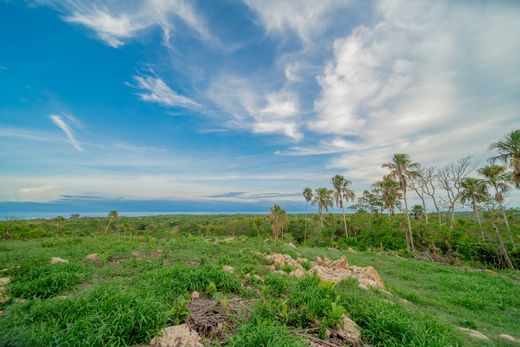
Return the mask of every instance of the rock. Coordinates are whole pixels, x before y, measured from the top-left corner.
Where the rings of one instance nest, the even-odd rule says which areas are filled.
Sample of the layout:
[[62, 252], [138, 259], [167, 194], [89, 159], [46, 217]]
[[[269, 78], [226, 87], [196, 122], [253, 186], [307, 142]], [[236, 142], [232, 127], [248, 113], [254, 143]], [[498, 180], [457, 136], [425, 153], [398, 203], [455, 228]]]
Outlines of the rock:
[[384, 284], [381, 277], [375, 268], [371, 266], [367, 267], [353, 267], [353, 277], [357, 278], [358, 282], [360, 286], [377, 288], [380, 289], [384, 289]]
[[92, 262], [99, 262], [101, 261], [100, 256], [96, 253], [92, 253], [94, 254], [90, 254], [86, 256], [85, 256], [83, 260], [85, 261]]
[[517, 343], [520, 341], [516, 338], [510, 335], [504, 334], [500, 334], [499, 337], [510, 342]]
[[339, 326], [337, 331], [338, 335], [342, 337], [343, 339], [347, 341], [353, 346], [362, 346], [361, 334], [358, 325], [352, 320], [348, 316], [344, 316]]
[[151, 344], [150, 342], [151, 347], [204, 347], [202, 343], [200, 337], [195, 330], [190, 329], [185, 323], [180, 325], [172, 326], [164, 328], [158, 336], [152, 339]]
[[481, 271], [492, 275], [496, 275], [498, 274], [494, 271], [489, 269], [484, 269]]
[[489, 340], [489, 338], [485, 335], [478, 331], [466, 328], [459, 327], [458, 330], [465, 333], [474, 338], [482, 340]]
[[357, 253], [357, 251], [351, 247], [348, 247], [347, 252], [352, 253]]
[[286, 275], [286, 272], [285, 272], [281, 270], [277, 270], [273, 271], [273, 273], [281, 275]]
[[268, 268], [272, 271], [273, 271], [277, 268], [276, 267], [274, 263], [269, 265], [268, 264]]
[[227, 265], [224, 265], [223, 268], [223, 270], [228, 272], [230, 273], [234, 273], [235, 269], [231, 266]]
[[11, 279], [8, 277], [0, 277], [0, 287], [6, 286], [6, 285], [10, 283]]
[[161, 249], [156, 249], [158, 250], [153, 250], [150, 254], [150, 256], [156, 258], [154, 257], [159, 257], [163, 255], [163, 250]]
[[337, 260], [330, 263], [329, 267], [331, 267], [335, 270], [342, 269], [349, 269], [348, 261], [346, 257], [344, 256], [341, 257], [341, 258]]
[[300, 269], [297, 269], [289, 273], [289, 277], [290, 276], [298, 278], [305, 276], [305, 274], [306, 274], [304, 270]]
[[294, 244], [290, 242], [290, 243], [285, 244], [285, 246], [293, 248], [296, 248], [296, 244], [295, 246]]
[[326, 249], [329, 251], [336, 252], [338, 251], [338, 249], [334, 247], [330, 247]]
[[197, 291], [195, 291], [191, 293], [191, 299], [199, 299], [201, 296], [201, 294]]
[[57, 257], [53, 257], [50, 259], [50, 263], [53, 264], [62, 263], [66, 264], [70, 262], [66, 259], [61, 258]]
[[138, 258], [142, 258], [142, 252], [138, 251], [132, 251], [132, 253], [131, 253], [133, 257]]

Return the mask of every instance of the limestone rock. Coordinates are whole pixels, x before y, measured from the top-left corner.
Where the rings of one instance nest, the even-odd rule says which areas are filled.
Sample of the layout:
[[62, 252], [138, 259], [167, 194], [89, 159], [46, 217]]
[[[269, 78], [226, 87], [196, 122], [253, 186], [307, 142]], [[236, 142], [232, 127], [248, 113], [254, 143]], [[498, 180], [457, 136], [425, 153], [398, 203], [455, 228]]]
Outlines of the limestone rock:
[[357, 324], [353, 320], [346, 316], [344, 316], [338, 328], [337, 332], [343, 339], [347, 341], [353, 346], [362, 346], [361, 333]]
[[151, 347], [204, 347], [202, 343], [200, 337], [195, 330], [190, 329], [186, 324], [179, 325], [167, 327], [161, 331], [161, 333], [151, 341]]
[[90, 254], [86, 256], [85, 255], [84, 261], [93, 262], [99, 262], [101, 261], [100, 256], [96, 253], [92, 253], [94, 254]]
[[285, 245], [285, 246], [293, 248], [297, 248], [295, 247], [297, 246], [292, 243], [290, 242], [286, 244]]
[[8, 277], [0, 277], [0, 287], [4, 286], [10, 283], [11, 279]]
[[459, 327], [458, 330], [465, 333], [474, 338], [482, 340], [489, 340], [489, 338], [485, 335], [478, 331], [466, 328]]
[[53, 264], [62, 263], [66, 264], [70, 262], [66, 259], [61, 258], [57, 257], [53, 257], [50, 259], [50, 263]]
[[519, 341], [518, 339], [510, 335], [504, 334], [500, 334], [499, 337], [510, 342], [514, 343], [518, 343]]
[[297, 269], [289, 273], [290, 276], [298, 278], [305, 276], [305, 271], [301, 269]]
[[234, 273], [235, 269], [231, 266], [227, 265], [224, 265], [223, 268], [223, 270], [228, 272], [230, 273]]
[[199, 299], [201, 296], [201, 294], [197, 291], [193, 291], [191, 294], [191, 299]]

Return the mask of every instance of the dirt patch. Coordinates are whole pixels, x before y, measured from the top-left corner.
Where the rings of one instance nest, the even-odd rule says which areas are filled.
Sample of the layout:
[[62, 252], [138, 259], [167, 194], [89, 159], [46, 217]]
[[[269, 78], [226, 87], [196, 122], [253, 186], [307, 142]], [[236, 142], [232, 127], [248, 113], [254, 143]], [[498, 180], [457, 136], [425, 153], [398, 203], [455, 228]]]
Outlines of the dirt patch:
[[234, 299], [219, 301], [208, 299], [195, 295], [188, 306], [190, 312], [187, 321], [188, 326], [195, 331], [202, 337], [211, 340], [217, 340], [221, 343], [225, 343], [235, 330], [238, 319], [247, 312], [247, 307], [244, 300], [238, 299]]

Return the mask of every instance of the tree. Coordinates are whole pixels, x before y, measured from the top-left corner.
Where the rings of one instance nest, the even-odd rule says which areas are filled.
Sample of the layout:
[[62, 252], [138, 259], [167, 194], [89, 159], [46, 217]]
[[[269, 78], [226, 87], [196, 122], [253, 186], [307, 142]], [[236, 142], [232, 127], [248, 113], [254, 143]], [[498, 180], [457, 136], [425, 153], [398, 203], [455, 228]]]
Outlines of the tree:
[[490, 150], [495, 149], [498, 151], [498, 155], [489, 159], [493, 164], [497, 161], [501, 161], [507, 165], [512, 169], [512, 179], [518, 188], [520, 185], [520, 129], [517, 129], [508, 134], [501, 140], [490, 145]]
[[436, 179], [435, 168], [430, 166], [429, 168], [421, 169], [420, 171], [421, 183], [420, 188], [422, 192], [430, 197], [433, 203], [437, 213], [439, 226], [441, 225], [442, 221], [440, 209], [437, 201], [436, 194], [436, 188], [437, 188], [435, 183]]
[[453, 228], [455, 208], [460, 201], [461, 189], [462, 191], [461, 183], [469, 174], [477, 168], [477, 165], [472, 161], [470, 156], [467, 156], [454, 163], [453, 162], [438, 171], [437, 176], [439, 183], [446, 193], [446, 199], [444, 203], [451, 217], [450, 227]]
[[412, 162], [408, 154], [403, 153], [399, 153], [393, 155], [392, 161], [383, 164], [382, 167], [390, 170], [389, 176], [398, 181], [402, 193], [405, 206], [405, 211], [408, 227], [408, 243], [409, 249], [413, 252], [415, 252], [415, 248], [413, 238], [406, 193], [409, 180], [417, 176], [419, 168], [419, 164], [415, 162]]
[[305, 187], [303, 191], [303, 196], [306, 202], [305, 222], [304, 237], [304, 245], [306, 241], [307, 230], [308, 216], [308, 203], [312, 201], [313, 197], [312, 189], [308, 187]]
[[[466, 177], [461, 183], [461, 190], [460, 199], [463, 204], [469, 203], [474, 211], [479, 226], [482, 226], [482, 224], [479, 211], [478, 204], [484, 202], [488, 199], [488, 193], [486, 184], [484, 180], [476, 178], [470, 177]], [[481, 236], [484, 240], [484, 236], [481, 230]]]
[[355, 198], [355, 192], [348, 187], [352, 183], [342, 175], [335, 175], [331, 180], [334, 189], [333, 194], [336, 204], [336, 206], [342, 209], [343, 221], [345, 232], [345, 236], [348, 237], [348, 231], [345, 212], [345, 203], [349, 201], [353, 201]]
[[[487, 185], [494, 190], [494, 198], [495, 202], [499, 205], [504, 222], [509, 233], [510, 229], [503, 205], [504, 200], [504, 196], [512, 187], [512, 178], [510, 173], [506, 171], [506, 167], [498, 165], [488, 165], [479, 169], [478, 172], [480, 175], [484, 177], [484, 180]], [[510, 232], [511, 242], [514, 243], [511, 233]]]
[[57, 230], [61, 230], [63, 227], [65, 223], [65, 218], [62, 216], [58, 216], [54, 219]]
[[118, 217], [118, 212], [114, 210], [112, 211], [110, 211], [108, 215], [109, 221], [109, 222], [105, 231], [106, 233], [109, 230], [110, 226]]
[[383, 177], [382, 181], [377, 181], [373, 186], [374, 191], [380, 198], [384, 205], [389, 211], [389, 216], [394, 216], [395, 212], [395, 208], [398, 204], [398, 202], [402, 195], [400, 191], [399, 183], [391, 177], [387, 175]]
[[385, 206], [383, 202], [377, 193], [368, 191], [369, 190], [364, 190], [362, 196], [358, 198], [358, 202], [356, 208], [363, 210], [367, 210], [372, 213], [376, 214], [380, 212], [381, 210], [381, 214]]
[[425, 215], [424, 214], [423, 206], [417, 204], [413, 206], [411, 211], [414, 216], [415, 220], [419, 221], [421, 219], [421, 215]]
[[320, 224], [321, 227], [323, 227], [323, 210], [328, 211], [328, 209], [332, 207], [333, 205], [332, 190], [331, 190], [327, 188], [319, 188], [315, 189], [315, 194], [312, 203], [313, 205], [317, 204], [319, 208]]
[[279, 205], [275, 204], [274, 206], [270, 208], [270, 213], [267, 220], [271, 223], [273, 236], [276, 240], [281, 234], [283, 238], [283, 232], [288, 225], [288, 219], [286, 211]]
[[424, 188], [422, 187], [426, 185], [426, 182], [422, 176], [422, 172], [423, 171], [419, 170], [419, 174], [416, 176], [411, 178], [409, 184], [410, 188], [415, 192], [420, 199], [422, 204], [422, 209], [421, 209], [425, 219], [425, 223], [428, 224], [428, 215], [426, 207], [425, 196]]

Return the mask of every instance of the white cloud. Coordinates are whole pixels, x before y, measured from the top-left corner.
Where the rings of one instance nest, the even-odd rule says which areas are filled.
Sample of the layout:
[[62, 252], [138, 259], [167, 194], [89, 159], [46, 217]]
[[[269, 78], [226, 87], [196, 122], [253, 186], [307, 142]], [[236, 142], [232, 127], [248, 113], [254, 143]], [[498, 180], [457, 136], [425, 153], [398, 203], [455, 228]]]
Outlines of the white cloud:
[[520, 40], [512, 34], [520, 31], [520, 7], [504, 3], [465, 3], [418, 1], [378, 1], [375, 17], [380, 19], [373, 25], [356, 27], [349, 36], [335, 40], [333, 57], [327, 64], [318, 79], [322, 92], [315, 102], [316, 116], [308, 124], [309, 130], [329, 136], [355, 135], [357, 144], [351, 148], [330, 145], [311, 148], [297, 148], [287, 154], [331, 153], [336, 149], [344, 152], [330, 162], [331, 167], [346, 170], [351, 177], [366, 182], [374, 179], [384, 172], [379, 166], [397, 152], [409, 152], [413, 159], [429, 165], [442, 164], [469, 154], [485, 157], [487, 146], [512, 128], [520, 126], [518, 115], [520, 100], [512, 95], [520, 94]]
[[251, 9], [256, 12], [261, 22], [270, 34], [278, 35], [282, 35], [289, 31], [294, 31], [304, 43], [309, 43], [312, 38], [320, 34], [330, 23], [327, 17], [336, 10], [348, 5], [352, 1], [344, 0], [323, 0], [319, 1], [309, 0], [287, 0], [283, 1], [275, 0], [243, 0]]
[[200, 105], [188, 98], [178, 94], [174, 91], [160, 78], [152, 76], [134, 76], [134, 78], [137, 83], [136, 87], [142, 90], [144, 92], [138, 93], [141, 99], [145, 101], [158, 103], [164, 106], [169, 107], [179, 106], [186, 107], [198, 107]]
[[58, 187], [54, 185], [43, 185], [45, 186], [33, 187], [24, 187], [19, 189], [18, 192], [19, 194], [28, 195], [37, 195], [46, 194], [54, 190], [54, 189]]
[[158, 27], [162, 30], [164, 45], [169, 46], [170, 38], [175, 29], [175, 22], [181, 21], [196, 32], [204, 39], [210, 39], [210, 34], [205, 24], [193, 8], [190, 2], [183, 0], [144, 0], [129, 2], [110, 0], [101, 1], [71, 0], [65, 2], [54, 0], [44, 0], [40, 1], [61, 9], [66, 13], [64, 19], [69, 22], [82, 25], [94, 31], [99, 38], [111, 47], [120, 47], [128, 40], [153, 27]]
[[248, 129], [255, 133], [266, 134], [282, 134], [294, 140], [298, 141], [302, 139], [303, 135], [299, 127], [300, 114], [298, 98], [296, 94], [283, 90], [272, 91], [265, 96], [265, 91], [270, 85], [264, 85], [260, 80], [240, 78], [235, 76], [223, 75], [215, 80], [208, 91], [208, 96], [211, 101], [227, 113], [233, 116], [225, 122], [229, 128]]
[[65, 122], [62, 116], [56, 115], [50, 115], [49, 117], [53, 123], [57, 126], [64, 132], [68, 139], [70, 144], [77, 150], [80, 151], [84, 151], [80, 143], [76, 138], [74, 133], [70, 126]]

